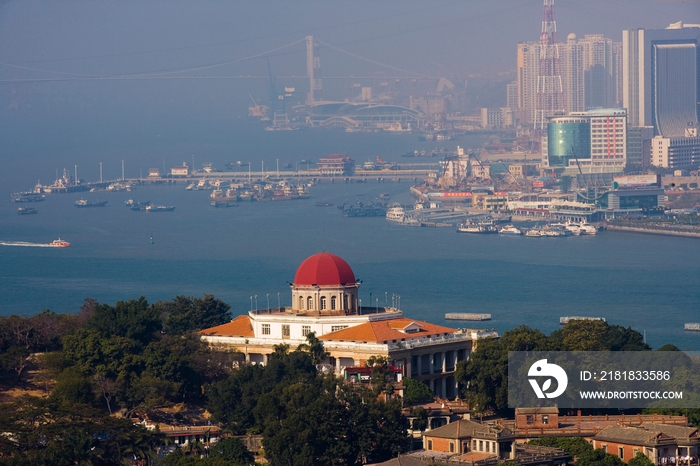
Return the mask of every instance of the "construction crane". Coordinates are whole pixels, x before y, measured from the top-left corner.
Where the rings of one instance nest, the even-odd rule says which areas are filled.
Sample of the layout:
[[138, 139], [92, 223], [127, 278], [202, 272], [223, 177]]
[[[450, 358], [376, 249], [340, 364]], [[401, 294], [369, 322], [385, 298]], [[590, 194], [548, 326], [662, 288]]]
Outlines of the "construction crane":
[[571, 154], [572, 154], [575, 160], [580, 174], [583, 174], [580, 164], [574, 149], [573, 145], [570, 145], [571, 150]]

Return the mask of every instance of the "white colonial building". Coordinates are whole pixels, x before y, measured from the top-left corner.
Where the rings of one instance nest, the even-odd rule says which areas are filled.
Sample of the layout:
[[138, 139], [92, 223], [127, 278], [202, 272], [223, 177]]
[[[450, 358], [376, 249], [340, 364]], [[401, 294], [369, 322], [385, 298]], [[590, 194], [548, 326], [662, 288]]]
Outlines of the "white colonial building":
[[425, 382], [440, 396], [453, 399], [458, 396], [454, 372], [457, 362], [466, 359], [479, 339], [499, 336], [494, 331], [455, 329], [405, 317], [401, 309], [385, 306], [362, 306], [358, 296], [359, 283], [347, 262], [333, 254], [322, 252], [306, 259], [298, 268], [291, 286], [292, 306], [251, 311], [235, 318], [229, 323], [200, 331], [202, 338], [214, 346], [234, 348], [244, 353], [247, 363], [265, 364], [277, 344], [288, 344], [292, 350], [306, 342], [307, 335], [312, 332], [323, 342], [325, 350], [329, 355], [319, 369], [341, 375], [346, 367], [360, 366], [372, 356], [384, 356], [406, 376]]

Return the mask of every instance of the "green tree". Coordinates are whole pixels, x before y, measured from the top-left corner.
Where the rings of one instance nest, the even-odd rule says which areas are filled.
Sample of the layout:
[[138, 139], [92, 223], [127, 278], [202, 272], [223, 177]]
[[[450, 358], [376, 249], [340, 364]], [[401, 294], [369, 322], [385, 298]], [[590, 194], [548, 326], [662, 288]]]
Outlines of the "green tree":
[[324, 348], [322, 341], [317, 338], [314, 332], [310, 332], [306, 337], [307, 343], [300, 344], [296, 351], [305, 351], [309, 353], [311, 357], [313, 364], [317, 365], [321, 363], [328, 355]]
[[654, 466], [655, 463], [651, 461], [648, 457], [641, 452], [637, 452], [635, 456], [627, 462], [628, 466]]
[[159, 310], [154, 306], [149, 305], [146, 298], [142, 296], [138, 300], [120, 301], [116, 302], [115, 307], [104, 304], [94, 307], [94, 314], [88, 323], [89, 328], [96, 330], [106, 339], [115, 336], [124, 337], [136, 341], [144, 345], [154, 340], [156, 333], [161, 330], [162, 326]]
[[415, 403], [425, 402], [430, 401], [434, 398], [434, 394], [430, 388], [424, 383], [420, 381], [406, 377], [405, 376], [402, 380], [404, 387], [404, 403], [408, 405]]
[[596, 449], [585, 452], [578, 456], [575, 462], [575, 466], [625, 466], [625, 463], [617, 456], [607, 453], [601, 449]]
[[254, 461], [254, 457], [241, 441], [240, 439], [233, 437], [220, 439], [210, 450], [210, 458], [220, 458], [229, 462], [234, 466], [251, 465]]
[[166, 333], [171, 334], [179, 335], [189, 331], [195, 331], [224, 324], [231, 320], [230, 307], [229, 305], [217, 299], [212, 295], [205, 294], [203, 298], [194, 298], [182, 296], [178, 296], [169, 302], [158, 302], [155, 306], [159, 311], [163, 321], [163, 328]]

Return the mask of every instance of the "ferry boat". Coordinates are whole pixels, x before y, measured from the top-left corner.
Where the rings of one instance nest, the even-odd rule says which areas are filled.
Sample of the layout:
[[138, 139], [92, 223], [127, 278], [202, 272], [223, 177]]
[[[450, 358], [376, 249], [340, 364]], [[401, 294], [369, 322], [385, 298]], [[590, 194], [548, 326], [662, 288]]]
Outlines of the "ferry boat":
[[464, 233], [471, 233], [486, 234], [497, 233], [498, 231], [496, 226], [489, 222], [480, 222], [476, 223], [472, 222], [466, 222], [458, 225], [457, 232]]
[[560, 317], [560, 325], [564, 325], [573, 320], [584, 320], [599, 321], [606, 322], [606, 319], [603, 317], [597, 317], [577, 316], [562, 316], [564, 317]]
[[586, 235], [594, 235], [597, 233], [597, 229], [592, 225], [586, 222], [582, 222], [578, 224], [578, 225], [581, 231], [581, 234]]
[[700, 331], [700, 323], [686, 323], [684, 326], [684, 330], [689, 331]]
[[499, 230], [499, 234], [510, 235], [522, 235], [522, 234], [521, 230], [520, 230], [511, 224], [505, 226]]
[[55, 240], [54, 240], [50, 243], [48, 243], [48, 246], [53, 247], [66, 247], [70, 246], [70, 243], [59, 238]]
[[36, 214], [38, 213], [38, 210], [33, 208], [25, 207], [20, 207], [17, 212], [21, 215]]
[[12, 193], [11, 198], [11, 202], [39, 202], [45, 200], [45, 195], [37, 192], [26, 191], [28, 192], [24, 192]]
[[491, 314], [483, 313], [445, 313], [445, 320], [457, 320], [478, 321], [482, 321], [491, 320]]
[[85, 199], [80, 199], [76, 201], [75, 202], [75, 206], [80, 208], [93, 207], [104, 207], [107, 203], [108, 201], [95, 202], [89, 201]]
[[525, 233], [524, 236], [529, 237], [546, 237], [547, 235], [542, 229], [538, 227], [528, 229]]
[[399, 205], [393, 205], [387, 210], [386, 215], [386, 220], [399, 223], [403, 222], [406, 215], [404, 207]]

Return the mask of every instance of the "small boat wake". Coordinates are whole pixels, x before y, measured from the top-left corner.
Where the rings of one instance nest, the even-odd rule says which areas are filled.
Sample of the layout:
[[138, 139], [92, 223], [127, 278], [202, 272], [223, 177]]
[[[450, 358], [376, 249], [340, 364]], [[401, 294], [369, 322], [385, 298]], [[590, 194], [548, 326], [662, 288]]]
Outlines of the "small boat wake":
[[43, 247], [45, 248], [54, 247], [49, 244], [45, 243], [34, 243], [19, 241], [0, 241], [0, 245], [5, 246], [9, 246], [32, 247]]

